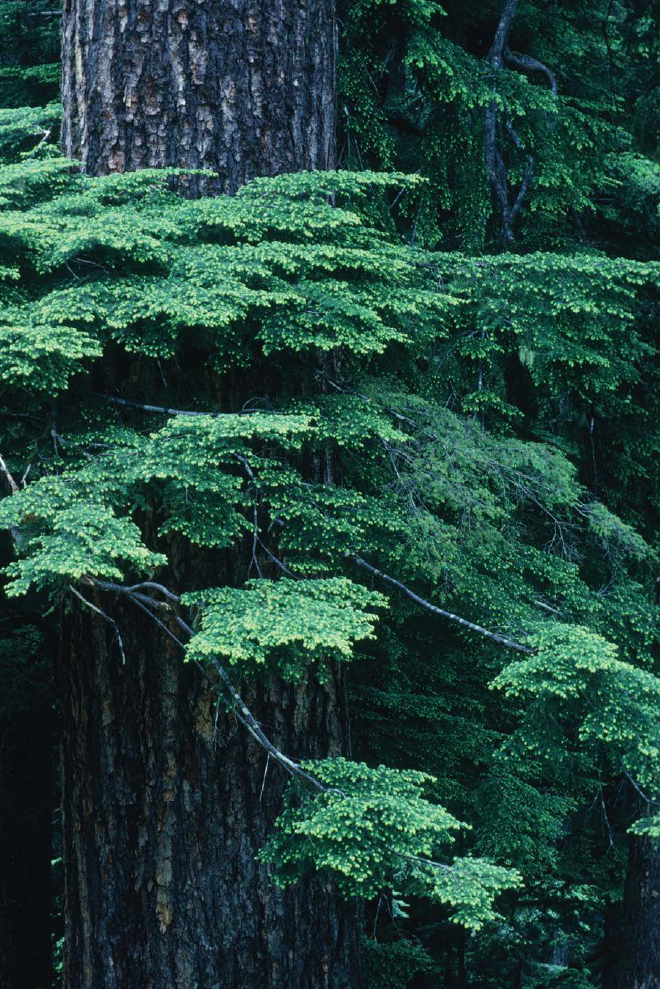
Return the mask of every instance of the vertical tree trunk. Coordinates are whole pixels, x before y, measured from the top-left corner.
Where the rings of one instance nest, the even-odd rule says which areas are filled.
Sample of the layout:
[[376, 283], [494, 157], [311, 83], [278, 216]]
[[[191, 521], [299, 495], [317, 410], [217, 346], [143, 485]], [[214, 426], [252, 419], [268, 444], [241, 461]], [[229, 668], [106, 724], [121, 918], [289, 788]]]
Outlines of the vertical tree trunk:
[[619, 965], [617, 989], [658, 989], [660, 985], [660, 843], [646, 837], [632, 837], [624, 895], [620, 941], [621, 951]]
[[[148, 619], [126, 605], [104, 599], [122, 627], [127, 663], [121, 666], [111, 628], [88, 612], [75, 609], [63, 619], [59, 671], [63, 734], [62, 765], [64, 819], [65, 925], [64, 988], [69, 989], [349, 989], [358, 986], [356, 909], [338, 900], [331, 886], [314, 878], [286, 892], [274, 888], [254, 857], [280, 808], [285, 778], [237, 724], [222, 715], [214, 728], [213, 697], [194, 668], [184, 667], [174, 645]], [[334, 0], [156, 0], [65, 0], [63, 22], [63, 149], [93, 175], [162, 165], [213, 169], [219, 176], [214, 181], [191, 179], [184, 192], [233, 192], [252, 176], [331, 167], [334, 153]], [[348, 735], [343, 682], [337, 673], [324, 688], [311, 681], [295, 689], [278, 682], [253, 687], [247, 701], [274, 741], [291, 756], [318, 756], [345, 751]], [[195, 579], [195, 560], [177, 563], [180, 590]]]
[[334, 0], [64, 0], [62, 40], [63, 153], [81, 160], [86, 174], [104, 174], [151, 167], [176, 166], [213, 169], [219, 176], [208, 188], [231, 193], [254, 176], [332, 167], [334, 156], [334, 86], [335, 26]]
[[[280, 808], [284, 776], [239, 724], [221, 714], [216, 727], [212, 699], [194, 667], [183, 666], [175, 648], [149, 620], [122, 607], [112, 609], [123, 630], [127, 659], [122, 667], [111, 630], [78, 610], [64, 625], [61, 685], [65, 692], [63, 776], [66, 945], [64, 963], [66, 989], [260, 989], [264, 987], [350, 989], [359, 984], [355, 969], [357, 944], [354, 915], [321, 880], [311, 879], [288, 891], [277, 890], [254, 857]], [[283, 749], [294, 754], [319, 755], [340, 750], [346, 735], [340, 682], [335, 678], [325, 691], [311, 685], [291, 689], [278, 682], [252, 690], [247, 698], [253, 710]]]

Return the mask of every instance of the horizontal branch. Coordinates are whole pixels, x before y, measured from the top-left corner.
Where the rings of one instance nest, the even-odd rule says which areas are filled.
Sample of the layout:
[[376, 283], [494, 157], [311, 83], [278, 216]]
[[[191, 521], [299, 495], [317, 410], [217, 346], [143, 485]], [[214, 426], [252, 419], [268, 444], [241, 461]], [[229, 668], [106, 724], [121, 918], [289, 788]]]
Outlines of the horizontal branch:
[[457, 615], [440, 608], [427, 601], [401, 582], [373, 566], [358, 556], [352, 556], [353, 561], [359, 566], [395, 586], [423, 608], [452, 621], [463, 627], [503, 646], [510, 649], [527, 654], [532, 654], [536, 651], [528, 646], [489, 630]]
[[146, 404], [100, 393], [95, 393], [96, 396], [112, 404], [129, 408], [133, 408], [142, 411], [154, 414], [162, 414], [179, 416], [200, 417], [233, 417], [239, 415], [246, 415], [260, 411], [256, 409], [243, 409], [237, 412], [231, 413], [225, 413], [214, 411], [203, 412], [199, 411], [181, 410], [168, 407]]

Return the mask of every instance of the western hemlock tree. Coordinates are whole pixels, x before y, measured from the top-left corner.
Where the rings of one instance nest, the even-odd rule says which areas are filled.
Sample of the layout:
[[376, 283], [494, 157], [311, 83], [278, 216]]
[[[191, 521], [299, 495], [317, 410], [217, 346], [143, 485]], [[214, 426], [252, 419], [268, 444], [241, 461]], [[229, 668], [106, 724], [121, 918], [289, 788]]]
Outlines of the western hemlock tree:
[[[214, 720], [215, 700], [196, 671], [183, 668], [175, 646], [132, 605], [117, 617], [126, 640], [127, 666], [119, 666], [114, 639], [103, 626], [91, 627], [88, 613], [72, 614], [64, 621], [60, 668], [64, 737], [66, 923], [65, 984], [70, 986], [147, 984], [260, 985], [355, 984], [356, 934], [353, 908], [340, 905], [326, 884], [314, 881], [294, 893], [274, 890], [254, 857], [279, 806], [283, 778], [232, 718]], [[94, 4], [71, 2], [63, 11], [63, 149], [91, 175], [168, 165], [214, 169], [213, 180], [183, 174], [179, 180], [189, 196], [199, 187], [232, 192], [254, 175], [332, 166], [334, 150], [334, 10], [331, 1], [310, 4], [221, 6], [129, 4], [110, 13]], [[260, 721], [272, 728], [274, 740], [293, 756], [344, 752], [347, 737], [341, 676], [333, 674], [327, 685], [292, 688], [276, 682], [255, 690], [250, 700]], [[241, 555], [205, 557], [174, 540], [169, 543], [178, 585], [241, 580], [244, 566]], [[111, 388], [116, 391], [127, 374], [146, 383], [144, 362], [137, 357], [118, 371]], [[253, 386], [248, 377], [236, 381], [234, 399], [246, 400]]]

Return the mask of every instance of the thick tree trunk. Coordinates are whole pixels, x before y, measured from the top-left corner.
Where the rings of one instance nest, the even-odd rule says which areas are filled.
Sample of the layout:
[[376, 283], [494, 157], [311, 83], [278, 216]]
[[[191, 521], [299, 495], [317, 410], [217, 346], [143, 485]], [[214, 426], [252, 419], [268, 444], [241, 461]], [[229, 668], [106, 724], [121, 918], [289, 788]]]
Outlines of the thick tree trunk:
[[64, 0], [62, 45], [63, 153], [81, 160], [86, 174], [104, 174], [151, 167], [174, 166], [213, 169], [220, 178], [206, 187], [231, 193], [254, 176], [332, 167], [334, 152], [334, 4], [330, 0], [149, 0]]
[[[212, 698], [194, 667], [182, 665], [180, 655], [149, 619], [126, 609], [128, 605], [112, 609], [123, 630], [127, 659], [122, 667], [111, 628], [78, 610], [65, 624], [60, 677], [65, 712], [63, 774], [66, 946], [64, 964], [66, 989], [304, 989], [349, 989], [357, 985], [355, 916], [324, 882], [313, 878], [288, 891], [277, 890], [254, 858], [280, 808], [285, 776], [233, 718], [221, 713], [216, 727]], [[337, 753], [343, 746], [347, 728], [337, 713], [343, 709], [341, 680], [336, 676], [325, 691], [309, 685], [293, 689], [277, 682], [243, 694], [281, 748], [295, 756]]]
[[[121, 624], [128, 658], [121, 666], [110, 626], [88, 611], [75, 609], [63, 621], [59, 668], [63, 731], [63, 780], [66, 944], [63, 989], [352, 989], [358, 985], [356, 909], [338, 900], [331, 886], [314, 878], [284, 893], [273, 886], [254, 857], [282, 806], [283, 773], [235, 722], [221, 714], [215, 731], [212, 693], [155, 624], [125, 602], [102, 600]], [[217, 171], [213, 182], [191, 179], [183, 192], [233, 192], [252, 176], [332, 167], [334, 151], [334, 4], [328, 0], [65, 0], [63, 22], [63, 147], [90, 175], [169, 165]], [[245, 699], [274, 742], [291, 756], [318, 756], [346, 751], [348, 733], [343, 683], [337, 673], [324, 688], [312, 681], [296, 689], [279, 682], [251, 687]], [[197, 574], [194, 559], [177, 560], [177, 584], [185, 590]]]
[[630, 848], [624, 898], [620, 939], [620, 956], [617, 989], [660, 989], [660, 843], [651, 839], [633, 837]]

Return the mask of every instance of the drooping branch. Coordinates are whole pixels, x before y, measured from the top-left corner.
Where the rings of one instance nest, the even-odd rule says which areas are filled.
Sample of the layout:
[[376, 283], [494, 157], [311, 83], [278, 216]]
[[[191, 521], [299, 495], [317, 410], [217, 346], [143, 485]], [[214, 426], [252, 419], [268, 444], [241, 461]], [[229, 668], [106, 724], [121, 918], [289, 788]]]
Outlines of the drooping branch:
[[[231, 705], [235, 715], [260, 745], [281, 765], [292, 775], [312, 785], [324, 793], [328, 788], [282, 752], [269, 740], [234, 686], [232, 681], [225, 669], [215, 658], [211, 658], [211, 663], [231, 699]], [[154, 607], [172, 610], [172, 606], [180, 603], [180, 597], [161, 584], [147, 581], [137, 585], [127, 586], [91, 578], [91, 582], [101, 590], [120, 594], [128, 598], [136, 606], [143, 611], [185, 652], [185, 643], [150, 609]], [[71, 587], [72, 592], [89, 607], [96, 611], [113, 624], [118, 632], [116, 624], [108, 615], [85, 599], [75, 588]], [[160, 602], [140, 593], [139, 588], [157, 589], [166, 598], [167, 602]], [[193, 634], [193, 630], [180, 616], [174, 613], [176, 622], [190, 638]], [[206, 672], [198, 662], [194, 661], [205, 677], [211, 682]]]
[[400, 581], [392, 577], [370, 564], [359, 556], [353, 556], [352, 559], [357, 565], [396, 587], [422, 607], [444, 618], [448, 619], [473, 632], [499, 644], [509, 649], [527, 654], [532, 654], [536, 651], [528, 646], [489, 630], [479, 625], [436, 606], [424, 599]]
[[121, 634], [118, 626], [114, 619], [101, 609], [95, 605], [86, 598], [71, 584], [68, 589], [82, 602], [84, 606], [98, 614], [106, 621], [113, 626], [114, 631], [121, 657], [122, 665], [125, 665], [126, 657]]

